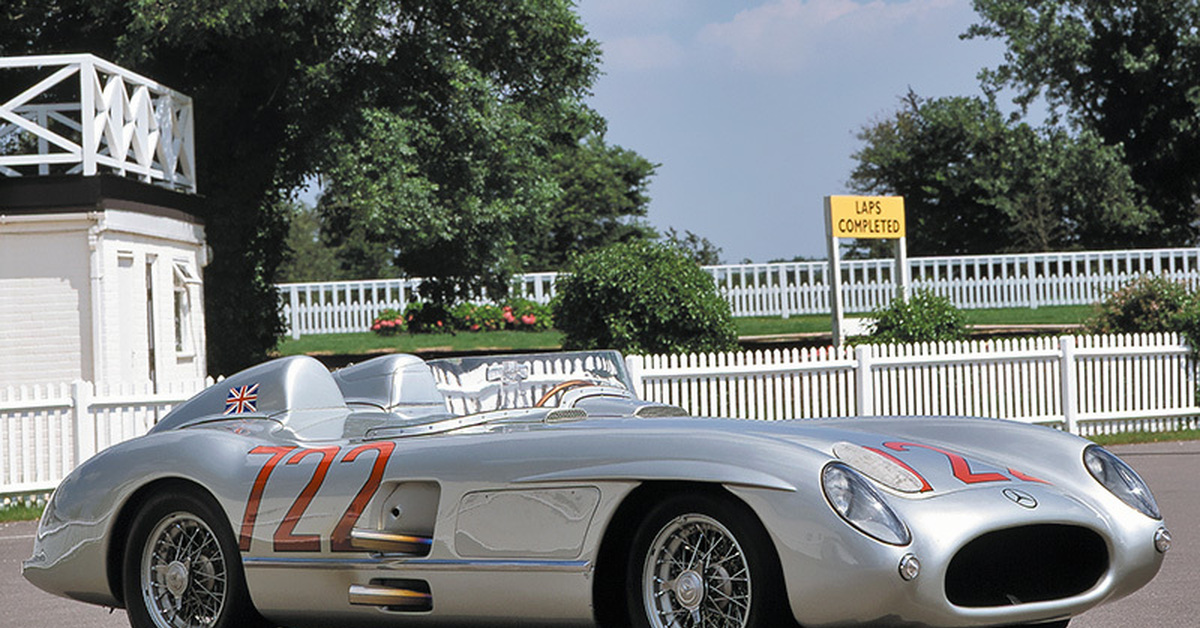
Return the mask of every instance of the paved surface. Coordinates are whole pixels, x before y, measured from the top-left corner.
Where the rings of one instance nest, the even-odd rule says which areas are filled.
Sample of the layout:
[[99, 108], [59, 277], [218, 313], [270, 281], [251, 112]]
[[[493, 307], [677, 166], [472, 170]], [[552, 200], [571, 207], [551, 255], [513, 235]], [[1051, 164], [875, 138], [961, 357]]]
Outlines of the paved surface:
[[[1133, 466], [1150, 484], [1174, 536], [1174, 546], [1157, 578], [1132, 596], [1092, 610], [1071, 622], [1072, 628], [1127, 628], [1133, 626], [1192, 626], [1200, 624], [1200, 555], [1200, 441], [1114, 447], [1114, 451]], [[20, 575], [20, 562], [30, 555], [35, 525], [32, 521], [0, 525], [0, 623], [4, 626], [51, 626], [65, 628], [104, 628], [128, 626], [125, 613], [61, 599], [42, 592], [26, 582]]]

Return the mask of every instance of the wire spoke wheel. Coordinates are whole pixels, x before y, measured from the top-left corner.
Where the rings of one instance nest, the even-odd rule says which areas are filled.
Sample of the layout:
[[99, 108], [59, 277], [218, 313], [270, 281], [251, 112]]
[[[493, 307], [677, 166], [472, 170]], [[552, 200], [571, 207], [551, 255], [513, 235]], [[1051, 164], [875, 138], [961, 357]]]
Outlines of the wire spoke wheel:
[[132, 628], [259, 628], [265, 624], [250, 600], [238, 547], [220, 505], [208, 494], [192, 486], [172, 482], [159, 485], [155, 491], [143, 497], [133, 518], [123, 559], [121, 587], [128, 616]]
[[655, 628], [743, 628], [748, 625], [752, 595], [752, 583], [745, 553], [733, 534], [716, 519], [703, 514], [685, 514], [677, 517], [666, 524], [653, 540], [645, 560], [642, 582], [644, 603], [651, 625]]
[[143, 602], [155, 625], [165, 628], [204, 628], [215, 625], [225, 605], [228, 591], [228, 571], [226, 559], [216, 535], [202, 519], [188, 512], [175, 512], [160, 520], [149, 535], [142, 554], [140, 573], [140, 584]]

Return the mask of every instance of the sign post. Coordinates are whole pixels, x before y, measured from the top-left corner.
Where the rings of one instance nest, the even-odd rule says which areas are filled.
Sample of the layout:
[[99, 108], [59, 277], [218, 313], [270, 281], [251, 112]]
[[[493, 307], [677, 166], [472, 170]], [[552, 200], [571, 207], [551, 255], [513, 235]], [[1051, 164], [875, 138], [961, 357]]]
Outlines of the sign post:
[[828, 245], [833, 341], [835, 346], [840, 346], [850, 331], [844, 316], [839, 248], [838, 238], [883, 239], [897, 239], [895, 258], [894, 278], [897, 283], [897, 297], [908, 298], [910, 274], [906, 250], [906, 226], [903, 197], [826, 196], [824, 212]]

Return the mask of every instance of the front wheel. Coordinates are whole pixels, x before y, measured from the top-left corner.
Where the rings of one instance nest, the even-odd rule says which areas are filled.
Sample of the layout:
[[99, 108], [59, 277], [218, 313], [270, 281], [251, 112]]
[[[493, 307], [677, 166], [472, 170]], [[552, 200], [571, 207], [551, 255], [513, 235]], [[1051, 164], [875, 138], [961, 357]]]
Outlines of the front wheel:
[[785, 616], [778, 562], [766, 532], [748, 508], [732, 499], [702, 494], [686, 494], [668, 498], [653, 508], [640, 525], [634, 537], [626, 575], [626, 598], [632, 624], [640, 628], [753, 628], [791, 624]]
[[229, 628], [261, 623], [249, 600], [237, 546], [225, 518], [212, 498], [196, 490], [178, 489], [152, 495], [142, 506], [133, 522], [123, 564], [123, 590], [130, 623], [135, 628]]

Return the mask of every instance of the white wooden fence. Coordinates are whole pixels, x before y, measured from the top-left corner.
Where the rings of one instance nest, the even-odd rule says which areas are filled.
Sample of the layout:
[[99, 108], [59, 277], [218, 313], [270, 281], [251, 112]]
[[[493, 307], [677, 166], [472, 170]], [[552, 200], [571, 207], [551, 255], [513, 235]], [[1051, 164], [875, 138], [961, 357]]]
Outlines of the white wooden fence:
[[[1102, 300], [1113, 290], [1142, 274], [1153, 274], [1200, 285], [1200, 248], [915, 258], [909, 259], [913, 285], [946, 297], [963, 309], [1090, 304]], [[279, 284], [283, 310], [291, 336], [367, 331], [374, 317], [385, 308], [401, 308], [415, 297], [421, 279], [403, 279]], [[706, 266], [736, 316], [787, 316], [799, 314], [824, 314], [830, 311], [827, 262], [820, 261]], [[887, 304], [895, 293], [893, 260], [847, 260], [842, 263], [846, 312], [866, 312]], [[533, 273], [517, 278], [515, 294], [546, 304], [555, 293], [556, 273]]]
[[181, 384], [156, 392], [148, 385], [95, 386], [87, 382], [0, 388], [0, 495], [49, 491], [78, 464], [104, 448], [145, 433], [174, 406], [212, 383], [210, 379]]
[[683, 406], [696, 415], [772, 420], [863, 415], [971, 415], [1052, 425], [1082, 435], [1135, 431], [1157, 431], [1200, 428], [1200, 407], [1197, 403], [1197, 366], [1187, 346], [1174, 334], [1129, 335], [1010, 339], [907, 345], [885, 345], [678, 356], [627, 356], [627, 362], [642, 398]]
[[[973, 415], [1047, 424], [1085, 435], [1200, 428], [1196, 362], [1179, 336], [1164, 334], [996, 340], [922, 345], [891, 345], [678, 356], [626, 356], [627, 363], [642, 398], [684, 406], [694, 414], [767, 420], [862, 415]], [[0, 495], [48, 491], [78, 463], [107, 446], [143, 434], [172, 407], [212, 381], [193, 383], [175, 390], [153, 392], [143, 387], [94, 388], [89, 383], [0, 389]]]

